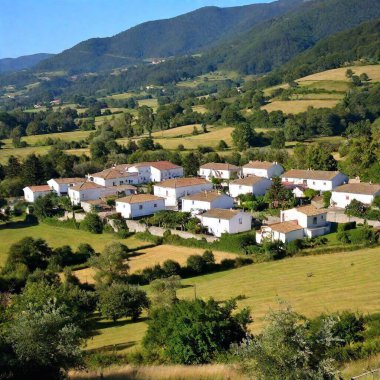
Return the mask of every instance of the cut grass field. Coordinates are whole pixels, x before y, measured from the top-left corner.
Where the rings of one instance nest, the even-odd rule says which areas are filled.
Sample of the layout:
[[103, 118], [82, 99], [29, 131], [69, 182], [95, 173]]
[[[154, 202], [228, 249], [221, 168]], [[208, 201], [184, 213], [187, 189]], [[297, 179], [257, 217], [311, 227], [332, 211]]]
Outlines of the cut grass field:
[[[341, 310], [349, 310], [367, 313], [380, 312], [380, 277], [378, 273], [380, 262], [380, 247], [353, 252], [292, 258], [279, 261], [251, 265], [237, 269], [192, 278], [183, 280], [184, 288], [177, 293], [180, 298], [193, 298], [196, 290], [197, 297], [207, 299], [212, 296], [217, 300], [223, 300], [241, 295], [243, 299], [238, 302], [239, 307], [250, 307], [254, 321], [251, 327], [252, 331], [257, 332], [261, 330], [264, 324], [264, 317], [270, 308], [277, 308], [278, 300], [284, 300], [293, 306], [296, 311], [310, 317], [314, 317], [322, 313], [329, 313]], [[87, 347], [93, 349], [113, 345], [120, 345], [121, 350], [133, 348], [142, 338], [147, 325], [143, 322], [134, 324], [127, 321], [120, 321], [117, 326], [110, 327], [108, 321], [103, 321], [100, 325], [99, 334], [93, 337]]]
[[148, 245], [146, 243], [142, 242], [133, 237], [133, 236], [126, 239], [119, 239], [115, 236], [110, 234], [92, 234], [86, 231], [70, 229], [48, 225], [43, 223], [33, 226], [26, 226], [21, 223], [13, 222], [8, 225], [0, 224], [0, 266], [3, 265], [6, 259], [10, 246], [25, 237], [41, 238], [47, 241], [50, 246], [57, 247], [65, 245], [69, 245], [75, 250], [80, 243], [89, 243], [96, 251], [101, 252], [106, 245], [114, 241], [120, 242], [132, 249]]
[[[144, 249], [135, 252], [129, 261], [130, 271], [132, 273], [148, 267], [152, 267], [157, 264], [161, 264], [166, 260], [170, 259], [176, 261], [182, 265], [186, 264], [186, 261], [189, 256], [203, 253], [205, 249], [198, 249], [185, 247], [165, 245], [158, 246]], [[82, 283], [86, 282], [91, 284], [94, 283], [94, 270], [90, 268], [85, 268], [75, 272], [75, 274]], [[236, 255], [232, 253], [213, 251], [217, 263], [220, 263], [223, 259], [234, 258]]]
[[332, 108], [338, 104], [339, 100], [337, 99], [329, 99], [325, 100], [317, 99], [305, 99], [301, 100], [290, 100], [288, 101], [274, 100], [260, 108], [269, 112], [280, 110], [287, 114], [294, 114], [306, 111], [309, 107], [318, 108]]

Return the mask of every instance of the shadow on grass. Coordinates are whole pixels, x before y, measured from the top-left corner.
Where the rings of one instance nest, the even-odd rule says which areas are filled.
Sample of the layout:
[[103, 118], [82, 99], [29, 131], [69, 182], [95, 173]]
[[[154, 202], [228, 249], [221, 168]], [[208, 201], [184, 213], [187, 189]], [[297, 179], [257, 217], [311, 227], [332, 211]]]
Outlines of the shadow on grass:
[[115, 321], [109, 320], [105, 320], [100, 317], [94, 317], [90, 322], [91, 330], [97, 330], [92, 332], [91, 331], [90, 336], [98, 335], [100, 334], [98, 330], [116, 327], [120, 327], [128, 325], [147, 321], [148, 319], [147, 317], [139, 318], [138, 320], [134, 321], [130, 319], [126, 319]]
[[33, 222], [23, 220], [21, 221], [9, 222], [0, 225], [0, 230], [9, 229], [17, 229], [26, 228], [34, 226], [36, 226], [40, 223], [37, 222], [39, 221]]
[[108, 345], [100, 347], [102, 348], [97, 348], [85, 350], [88, 352], [95, 352], [102, 351], [100, 352], [107, 351], [113, 351], [115, 352], [124, 350], [128, 348], [130, 348], [136, 345], [137, 343], [136, 341], [133, 341], [129, 342], [123, 343]]

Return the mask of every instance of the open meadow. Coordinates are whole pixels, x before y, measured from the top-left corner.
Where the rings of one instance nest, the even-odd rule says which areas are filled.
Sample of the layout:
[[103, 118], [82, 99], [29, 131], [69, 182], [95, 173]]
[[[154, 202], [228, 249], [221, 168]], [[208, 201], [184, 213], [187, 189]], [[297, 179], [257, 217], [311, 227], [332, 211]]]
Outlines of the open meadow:
[[338, 104], [339, 100], [337, 99], [303, 99], [299, 100], [290, 100], [286, 101], [282, 100], [275, 100], [271, 101], [267, 104], [260, 108], [269, 112], [275, 111], [279, 110], [284, 112], [286, 114], [293, 114], [300, 113], [306, 111], [309, 107], [318, 108], [333, 108]]
[[[354, 252], [292, 258], [278, 261], [250, 265], [245, 267], [187, 279], [182, 281], [184, 288], [177, 293], [180, 298], [193, 298], [196, 292], [197, 297], [206, 299], [210, 297], [221, 300], [239, 296], [238, 307], [250, 307], [254, 322], [251, 326], [252, 331], [257, 332], [264, 326], [264, 316], [270, 308], [277, 308], [279, 300], [285, 301], [293, 306], [296, 311], [310, 317], [314, 317], [322, 313], [329, 313], [341, 310], [349, 310], [367, 313], [380, 312], [380, 277], [378, 273], [380, 262], [380, 247], [370, 249], [365, 249]], [[107, 346], [117, 345], [121, 351], [135, 347], [141, 339], [146, 328], [146, 324], [142, 321], [135, 323], [121, 320], [115, 324], [103, 320], [98, 323], [98, 334], [91, 338], [88, 343], [88, 349], [100, 348]]]

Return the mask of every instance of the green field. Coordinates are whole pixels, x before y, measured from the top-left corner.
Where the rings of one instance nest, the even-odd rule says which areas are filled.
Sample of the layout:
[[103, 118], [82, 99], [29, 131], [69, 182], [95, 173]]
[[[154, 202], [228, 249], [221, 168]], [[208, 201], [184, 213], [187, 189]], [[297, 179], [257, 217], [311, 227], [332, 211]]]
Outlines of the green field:
[[132, 237], [125, 239], [119, 239], [113, 235], [107, 233], [98, 235], [90, 233], [86, 231], [70, 229], [48, 225], [42, 223], [35, 226], [25, 226], [21, 223], [14, 222], [7, 226], [3, 224], [0, 227], [0, 266], [3, 265], [6, 259], [10, 246], [14, 243], [25, 237], [41, 238], [47, 241], [50, 246], [57, 247], [65, 245], [69, 245], [75, 250], [80, 243], [89, 243], [96, 251], [100, 252], [109, 242], [117, 241], [127, 245], [128, 247], [134, 249], [146, 245], [146, 244]]
[[[284, 300], [292, 305], [296, 311], [313, 318], [319, 314], [348, 309], [365, 313], [380, 312], [380, 277], [378, 273], [380, 262], [380, 247], [355, 252], [292, 258], [280, 261], [256, 264], [233, 270], [183, 280], [184, 288], [179, 291], [179, 298], [194, 298], [195, 290], [198, 297], [207, 299], [212, 296], [219, 301], [230, 297], [243, 296], [243, 300], [239, 301], [239, 307], [250, 306], [254, 321], [251, 327], [253, 331], [258, 332], [264, 324], [263, 318], [270, 308], [276, 308], [279, 300]], [[134, 347], [141, 339], [146, 327], [144, 322], [133, 324], [127, 321], [120, 321], [115, 325], [103, 320], [99, 325], [99, 334], [93, 337], [88, 343], [88, 348], [92, 349], [112, 345], [120, 345], [120, 350]]]

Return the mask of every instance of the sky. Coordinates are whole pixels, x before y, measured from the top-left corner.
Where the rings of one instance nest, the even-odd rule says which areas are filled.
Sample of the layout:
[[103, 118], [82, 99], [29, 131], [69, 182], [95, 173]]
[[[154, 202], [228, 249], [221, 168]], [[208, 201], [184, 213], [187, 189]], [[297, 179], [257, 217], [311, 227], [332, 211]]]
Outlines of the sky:
[[38, 53], [58, 53], [84, 40], [95, 37], [105, 37], [114, 35], [140, 23], [147, 21], [173, 17], [201, 7], [213, 5], [222, 7], [226, 7], [268, 2], [272, 0], [0, 0], [0, 58], [13, 57]]

